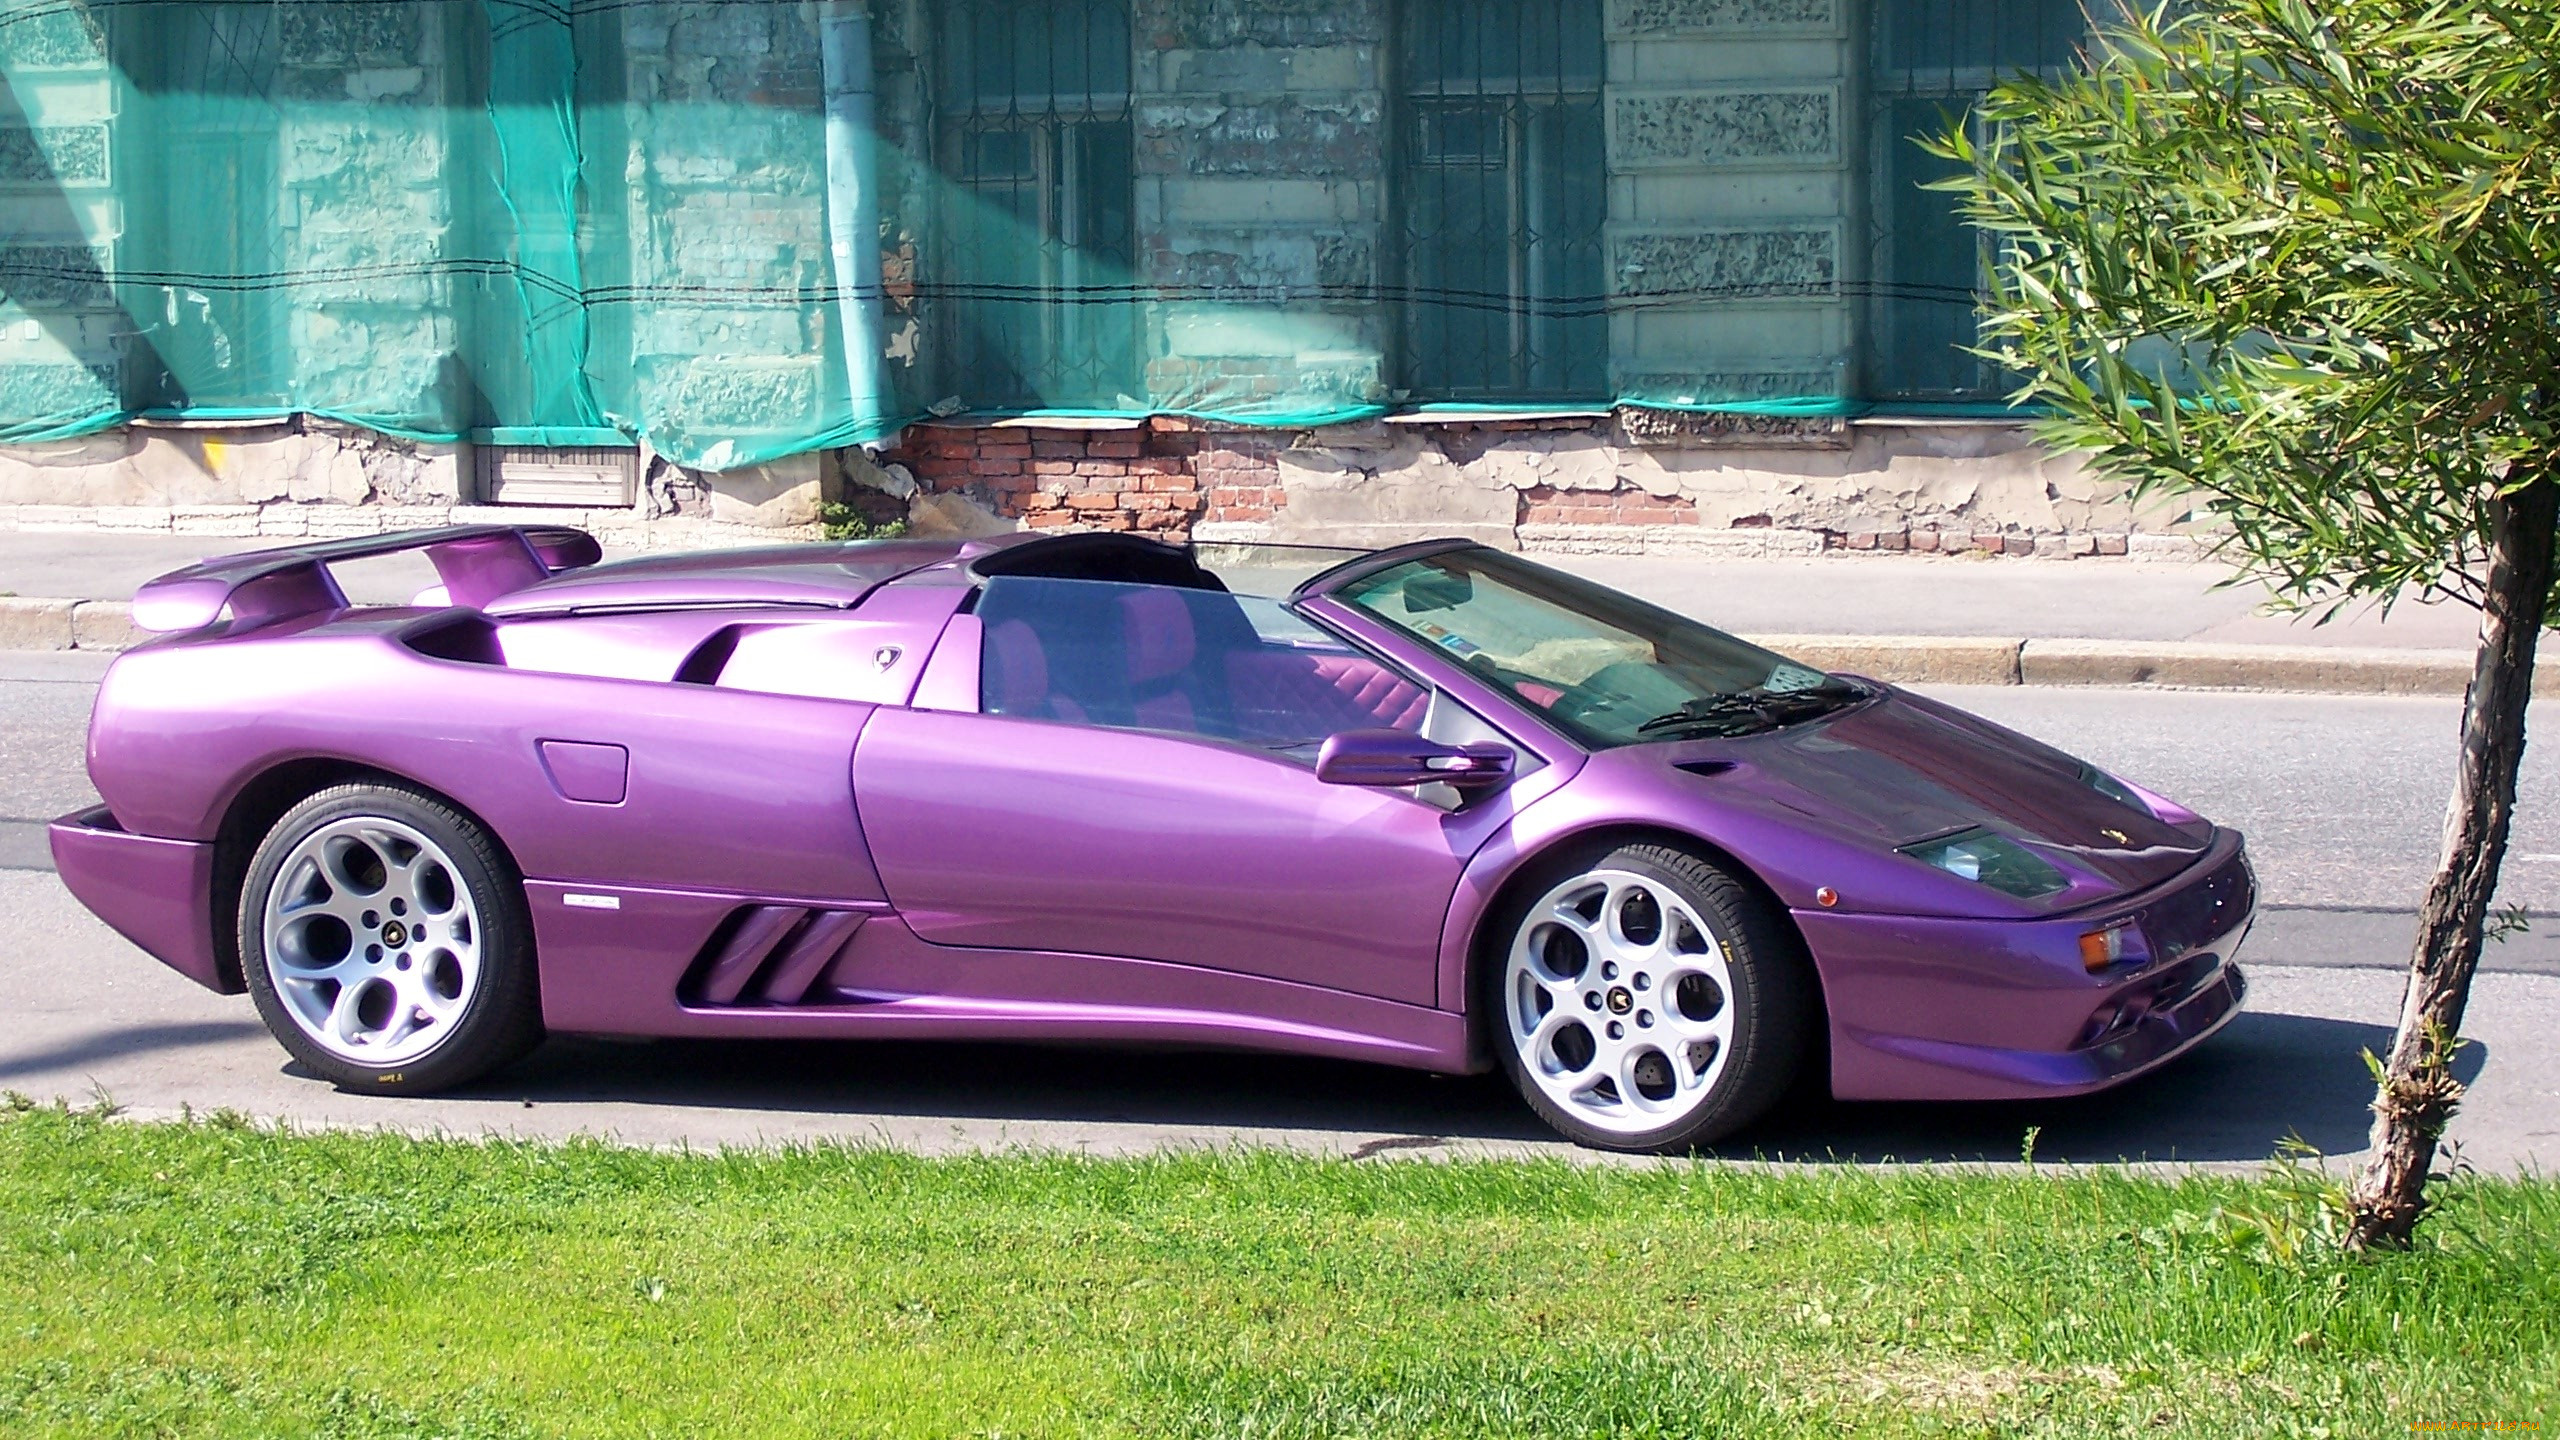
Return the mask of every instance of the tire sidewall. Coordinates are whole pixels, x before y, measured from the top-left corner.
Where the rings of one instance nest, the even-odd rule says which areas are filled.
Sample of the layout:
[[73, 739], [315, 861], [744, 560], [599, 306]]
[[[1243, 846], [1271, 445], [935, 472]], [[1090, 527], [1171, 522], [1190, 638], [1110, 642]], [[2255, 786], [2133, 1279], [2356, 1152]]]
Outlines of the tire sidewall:
[[[459, 1084], [513, 1059], [539, 1035], [530, 922], [521, 879], [482, 827], [443, 804], [414, 791], [386, 785], [349, 785], [322, 791], [297, 804], [274, 824], [255, 851], [242, 887], [236, 924], [243, 979], [264, 1024], [299, 1064], [342, 1088], [373, 1093], [425, 1092]], [[479, 982], [460, 1019], [432, 1050], [395, 1066], [364, 1066], [328, 1051], [305, 1034], [276, 991], [264, 945], [266, 906], [286, 859], [303, 839], [326, 824], [357, 817], [391, 820], [417, 830], [441, 847], [477, 909], [482, 952]]]
[[[1488, 1045], [1506, 1077], [1541, 1119], [1576, 1143], [1591, 1148], [1638, 1153], [1679, 1152], [1720, 1139], [1763, 1115], [1788, 1088], [1802, 1044], [1802, 968], [1758, 895], [1735, 879], [1729, 866], [1658, 843], [1587, 847], [1537, 868], [1502, 907], [1480, 951], [1475, 996]], [[1679, 895], [1697, 914], [1725, 952], [1730, 981], [1727, 1003], [1736, 1010], [1731, 1052], [1706, 1097], [1686, 1115], [1648, 1131], [1611, 1131], [1592, 1126], [1549, 1098], [1530, 1074], [1510, 1034], [1505, 991], [1512, 949], [1538, 898], [1572, 877], [1606, 869], [1640, 875]], [[1705, 887], [1672, 866], [1683, 860], [1724, 881]]]

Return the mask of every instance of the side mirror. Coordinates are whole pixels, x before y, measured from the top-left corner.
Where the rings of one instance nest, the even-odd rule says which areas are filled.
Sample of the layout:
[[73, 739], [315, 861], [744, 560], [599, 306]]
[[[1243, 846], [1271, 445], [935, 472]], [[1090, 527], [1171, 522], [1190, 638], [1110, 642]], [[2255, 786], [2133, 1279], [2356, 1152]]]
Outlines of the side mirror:
[[1448, 746], [1402, 730], [1364, 729], [1337, 733], [1323, 741], [1316, 767], [1317, 778], [1324, 783], [1389, 788], [1441, 782], [1460, 789], [1480, 788], [1500, 782], [1511, 773], [1515, 757], [1511, 747], [1487, 741]]

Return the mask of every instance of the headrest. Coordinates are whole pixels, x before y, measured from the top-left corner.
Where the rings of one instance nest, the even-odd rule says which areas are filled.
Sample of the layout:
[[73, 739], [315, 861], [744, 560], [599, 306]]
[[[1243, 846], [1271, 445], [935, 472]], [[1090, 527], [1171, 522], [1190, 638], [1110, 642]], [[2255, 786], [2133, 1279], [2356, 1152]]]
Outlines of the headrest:
[[1143, 684], [1180, 674], [1191, 666], [1196, 652], [1195, 631], [1185, 592], [1173, 588], [1135, 588], [1120, 600], [1127, 647], [1128, 680], [1133, 684]]
[[1043, 709], [1048, 697], [1048, 673], [1045, 651], [1035, 631], [1024, 620], [1005, 620], [988, 631], [985, 640], [986, 672], [991, 694], [985, 698], [988, 710], [1018, 713]]

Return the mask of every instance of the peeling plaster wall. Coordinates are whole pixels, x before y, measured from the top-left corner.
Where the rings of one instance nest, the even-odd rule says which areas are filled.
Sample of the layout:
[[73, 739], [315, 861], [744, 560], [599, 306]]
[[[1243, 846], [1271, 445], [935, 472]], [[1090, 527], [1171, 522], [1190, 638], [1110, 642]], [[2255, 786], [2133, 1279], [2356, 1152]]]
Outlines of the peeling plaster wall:
[[[1623, 410], [1610, 418], [1419, 424], [1380, 422], [1302, 431], [1221, 428], [1170, 416], [1094, 430], [1011, 422], [914, 426], [877, 457], [844, 450], [714, 475], [653, 460], [635, 507], [580, 516], [623, 532], [813, 534], [822, 502], [844, 498], [869, 522], [904, 520], [920, 535], [980, 535], [1016, 529], [1136, 531], [1170, 538], [1374, 546], [1452, 534], [1528, 551], [1681, 555], [1911, 549], [2030, 554], [2116, 554], [2215, 529], [2174, 500], [2133, 506], [2121, 485], [2040, 446], [2020, 426], [1979, 423], [1728, 422]], [[468, 504], [469, 448], [415, 444], [309, 420], [229, 430], [130, 428], [48, 445], [0, 447], [0, 508], [80, 509], [84, 524], [120, 525], [123, 510], [163, 525], [170, 507], [340, 515], [348, 526], [435, 523]], [[541, 512], [490, 508], [478, 518], [542, 518]]]
[[958, 514], [978, 533], [1008, 524], [1044, 529], [1132, 529], [1193, 540], [1378, 546], [1453, 534], [1508, 548], [1558, 552], [1692, 554], [1914, 549], [2051, 555], [2127, 553], [2135, 537], [2187, 537], [2209, 529], [2173, 500], [2139, 507], [2078, 457], [2049, 453], [2020, 426], [1982, 423], [1731, 422], [1622, 410], [1611, 418], [1415, 424], [1379, 422], [1295, 432], [1224, 430], [1161, 416], [1139, 430], [1088, 431], [1030, 426], [931, 426], [912, 429], [888, 455], [889, 469], [905, 477], [895, 497], [918, 530], [946, 534]]
[[388, 507], [449, 506], [459, 501], [468, 464], [465, 446], [416, 444], [349, 427], [286, 423], [249, 428], [202, 430], [127, 427], [67, 442], [0, 447], [0, 504], [81, 507], [251, 506], [275, 503]]

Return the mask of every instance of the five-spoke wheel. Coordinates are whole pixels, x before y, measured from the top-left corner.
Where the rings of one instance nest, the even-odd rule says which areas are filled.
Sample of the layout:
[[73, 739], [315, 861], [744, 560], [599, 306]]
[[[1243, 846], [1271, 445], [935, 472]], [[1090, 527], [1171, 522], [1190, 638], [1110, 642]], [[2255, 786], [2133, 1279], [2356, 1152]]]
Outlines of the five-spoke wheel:
[[1632, 846], [1553, 872], [1502, 920], [1503, 952], [1485, 957], [1496, 992], [1486, 997], [1499, 1032], [1501, 1060], [1534, 1108], [1573, 1139], [1607, 1148], [1661, 1151], [1704, 1143], [1748, 1123], [1778, 1098], [1794, 1071], [1808, 1007], [1800, 967], [1764, 902], [1726, 873], [1691, 853], [1654, 846]]
[[434, 797], [390, 786], [344, 786], [314, 795], [280, 819], [257, 851], [241, 895], [240, 942], [246, 977], [268, 1028], [306, 1065], [343, 1085], [359, 1088], [423, 1089], [458, 1083], [514, 1058], [540, 1034], [522, 886], [483, 828]]

